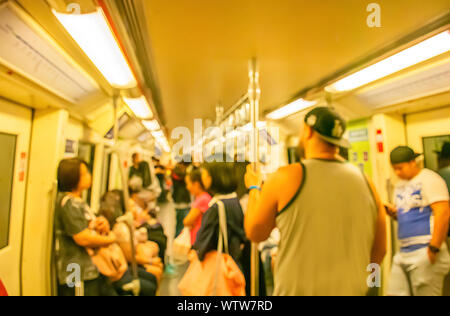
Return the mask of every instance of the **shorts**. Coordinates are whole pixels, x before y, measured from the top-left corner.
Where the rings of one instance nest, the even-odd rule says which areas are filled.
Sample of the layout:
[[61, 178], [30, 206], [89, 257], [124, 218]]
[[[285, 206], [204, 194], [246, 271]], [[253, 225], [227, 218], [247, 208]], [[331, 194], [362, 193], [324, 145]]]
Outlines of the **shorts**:
[[444, 243], [438, 256], [435, 264], [431, 264], [429, 260], [427, 247], [409, 253], [403, 252], [397, 253], [394, 258], [393, 266], [391, 272], [390, 283], [388, 289], [388, 295], [393, 296], [442, 296], [444, 280], [450, 269], [450, 255], [446, 244]]

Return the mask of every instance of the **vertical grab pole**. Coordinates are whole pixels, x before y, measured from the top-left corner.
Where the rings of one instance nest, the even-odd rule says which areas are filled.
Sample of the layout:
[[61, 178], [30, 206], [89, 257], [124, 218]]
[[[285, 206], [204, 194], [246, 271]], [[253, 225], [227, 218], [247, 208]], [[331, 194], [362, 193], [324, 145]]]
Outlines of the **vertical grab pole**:
[[[121, 153], [118, 146], [119, 127], [118, 106], [119, 95], [117, 91], [116, 91], [113, 98], [114, 116], [114, 145], [115, 151], [118, 157], [119, 169], [121, 176], [122, 181], [125, 211], [126, 214], [131, 214], [131, 210], [129, 204], [129, 200], [130, 198], [128, 188], [128, 181], [126, 173], [124, 167], [124, 161]], [[131, 253], [132, 259], [131, 266], [132, 270], [131, 271], [133, 276], [132, 289], [134, 295], [138, 296], [140, 289], [140, 284], [138, 280], [138, 266], [136, 260], [136, 249], [134, 241], [134, 225], [128, 225], [130, 230], [130, 239]]]
[[[259, 159], [259, 131], [258, 127], [259, 115], [259, 103], [261, 91], [259, 84], [259, 74], [258, 65], [256, 59], [252, 59], [249, 63], [249, 89], [248, 94], [250, 103], [251, 121], [252, 128], [251, 139], [251, 160], [254, 170], [257, 171], [257, 163]], [[259, 296], [259, 259], [258, 246], [256, 243], [252, 243], [251, 248], [251, 297]]]
[[118, 104], [119, 94], [116, 90], [114, 93], [113, 99], [114, 123], [114, 127], [113, 131], [114, 135], [114, 145], [116, 148], [118, 143], [119, 125], [118, 108]]

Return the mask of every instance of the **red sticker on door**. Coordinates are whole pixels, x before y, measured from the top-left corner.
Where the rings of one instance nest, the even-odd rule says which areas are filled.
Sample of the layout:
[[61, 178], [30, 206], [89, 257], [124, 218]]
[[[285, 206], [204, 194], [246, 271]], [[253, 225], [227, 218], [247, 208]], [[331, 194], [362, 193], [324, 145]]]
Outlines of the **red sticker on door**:
[[20, 156], [19, 173], [19, 181], [22, 182], [25, 180], [26, 161], [26, 153], [24, 152], [22, 152]]

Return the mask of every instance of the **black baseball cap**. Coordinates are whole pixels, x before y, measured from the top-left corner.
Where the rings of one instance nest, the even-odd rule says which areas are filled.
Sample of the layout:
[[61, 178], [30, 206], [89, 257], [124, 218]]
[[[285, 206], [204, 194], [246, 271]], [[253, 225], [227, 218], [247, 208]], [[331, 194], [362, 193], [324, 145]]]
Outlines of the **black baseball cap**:
[[450, 142], [445, 142], [442, 147], [441, 151], [436, 151], [436, 152], [439, 156], [439, 158], [445, 158], [450, 159]]
[[350, 148], [351, 146], [350, 142], [346, 139], [343, 138], [345, 132], [347, 127], [347, 123], [333, 108], [327, 107], [317, 107], [308, 113], [305, 117], [305, 123], [313, 129], [321, 138], [327, 142], [340, 147], [346, 148]]
[[409, 147], [405, 146], [399, 146], [392, 151], [390, 155], [391, 164], [395, 165], [401, 163], [410, 162], [414, 160], [418, 157], [422, 155], [422, 154], [415, 153], [414, 150]]

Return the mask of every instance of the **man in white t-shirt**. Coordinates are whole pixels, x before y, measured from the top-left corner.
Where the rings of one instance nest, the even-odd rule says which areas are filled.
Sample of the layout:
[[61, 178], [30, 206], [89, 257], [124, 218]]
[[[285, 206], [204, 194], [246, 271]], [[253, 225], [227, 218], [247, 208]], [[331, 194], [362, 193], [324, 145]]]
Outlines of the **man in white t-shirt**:
[[448, 232], [450, 211], [449, 206], [449, 193], [445, 181], [436, 173], [428, 169], [421, 169], [416, 160], [420, 155], [415, 153], [411, 148], [402, 146], [393, 150], [391, 154], [391, 162], [396, 174], [401, 180], [395, 187], [395, 206], [386, 206], [388, 213], [398, 221], [398, 237], [400, 245], [400, 252], [396, 254], [393, 264], [388, 294], [398, 296], [442, 296], [443, 281], [450, 268], [450, 258], [445, 241]]

